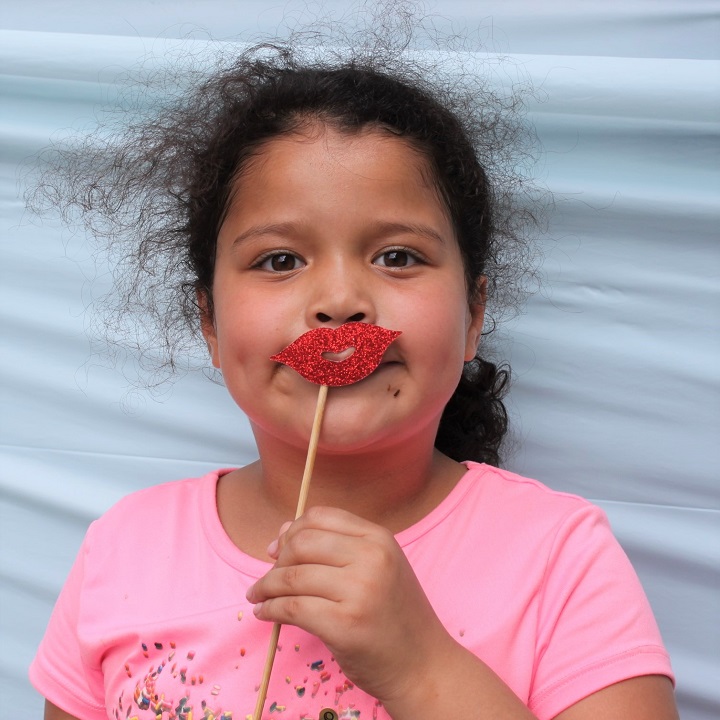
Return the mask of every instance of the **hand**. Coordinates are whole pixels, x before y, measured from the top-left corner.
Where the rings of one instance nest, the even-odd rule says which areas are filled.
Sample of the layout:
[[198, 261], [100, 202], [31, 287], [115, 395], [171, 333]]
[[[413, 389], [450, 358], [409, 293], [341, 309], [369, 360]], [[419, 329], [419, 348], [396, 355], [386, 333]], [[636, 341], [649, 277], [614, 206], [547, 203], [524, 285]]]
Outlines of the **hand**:
[[257, 617], [263, 620], [295, 625], [320, 638], [332, 653], [347, 677], [359, 687], [382, 702], [389, 702], [405, 693], [408, 688], [427, 672], [427, 662], [452, 641], [435, 614], [403, 552], [390, 531], [343, 510], [315, 507], [289, 526], [268, 550], [276, 562], [273, 568], [247, 592], [248, 600], [254, 603]]

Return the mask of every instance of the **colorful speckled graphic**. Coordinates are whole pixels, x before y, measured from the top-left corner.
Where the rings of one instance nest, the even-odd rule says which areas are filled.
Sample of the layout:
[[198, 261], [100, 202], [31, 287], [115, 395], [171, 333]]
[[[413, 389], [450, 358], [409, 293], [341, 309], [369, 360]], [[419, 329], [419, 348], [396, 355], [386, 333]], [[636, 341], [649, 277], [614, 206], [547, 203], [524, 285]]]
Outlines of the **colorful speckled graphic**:
[[[196, 669], [201, 658], [196, 658], [196, 650], [177, 647], [173, 641], [140, 642], [139, 652], [123, 666], [127, 677], [136, 681], [132, 693], [123, 691], [118, 698], [112, 716], [117, 720], [251, 720], [252, 716], [246, 709], [228, 708], [222, 701], [222, 687]], [[289, 697], [317, 703], [318, 709], [312, 715], [289, 707], [287, 697], [282, 700], [270, 698], [263, 715], [263, 720], [364, 720], [353, 702], [354, 684], [344, 676], [341, 669], [332, 657], [303, 661], [300, 645], [295, 644], [290, 651], [297, 654], [296, 676], [285, 675], [283, 685], [288, 688]], [[377, 720], [379, 703], [375, 702], [371, 719]], [[169, 675], [175, 682], [171, 685], [161, 683], [163, 677]], [[166, 689], [171, 686], [181, 688], [172, 696]], [[238, 658], [245, 657], [245, 648], [238, 648]], [[138, 669], [143, 659], [151, 663]], [[242, 620], [242, 613], [238, 613], [238, 620]]]

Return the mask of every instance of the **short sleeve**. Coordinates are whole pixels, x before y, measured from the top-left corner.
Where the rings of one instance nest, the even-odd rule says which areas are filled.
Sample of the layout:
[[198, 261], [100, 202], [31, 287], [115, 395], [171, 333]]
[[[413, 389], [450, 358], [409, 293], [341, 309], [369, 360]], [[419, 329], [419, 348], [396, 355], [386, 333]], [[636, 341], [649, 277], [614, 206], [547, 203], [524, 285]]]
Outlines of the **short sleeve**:
[[617, 682], [637, 676], [659, 674], [673, 678], [668, 655], [665, 650], [649, 603], [629, 560], [612, 533], [605, 514], [595, 506], [586, 505], [569, 516], [559, 527], [549, 555], [542, 590], [533, 689], [528, 707], [540, 718], [551, 718], [592, 693]]
[[29, 670], [30, 680], [37, 690], [48, 700], [63, 710], [83, 720], [107, 720], [104, 701], [103, 681], [101, 669], [89, 667], [83, 652], [79, 629], [90, 532], [89, 531], [54, 608], [45, 634]]

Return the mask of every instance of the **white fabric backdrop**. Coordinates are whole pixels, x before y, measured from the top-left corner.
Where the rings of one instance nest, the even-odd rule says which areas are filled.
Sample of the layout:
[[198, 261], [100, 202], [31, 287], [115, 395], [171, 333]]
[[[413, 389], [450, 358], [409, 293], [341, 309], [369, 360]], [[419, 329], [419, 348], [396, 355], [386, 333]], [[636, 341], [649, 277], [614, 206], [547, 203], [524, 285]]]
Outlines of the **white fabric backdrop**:
[[[446, 0], [437, 9], [460, 25], [484, 23], [491, 48], [517, 59], [549, 98], [532, 109], [545, 148], [544, 175], [559, 200], [545, 252], [545, 288], [505, 330], [502, 345], [517, 378], [510, 398], [518, 449], [509, 466], [557, 488], [585, 495], [603, 506], [645, 584], [677, 671], [679, 703], [684, 720], [708, 720], [720, 716], [720, 537], [718, 359], [718, 234], [720, 91], [720, 3], [716, 0], [545, 1], [509, 0], [482, 3]], [[230, 1], [4, 0], [0, 20], [0, 189], [2, 356], [2, 465], [0, 469], [0, 718], [40, 717], [42, 703], [26, 681], [26, 669], [87, 524], [123, 494], [145, 485], [251, 461], [254, 450], [246, 423], [223, 390], [199, 375], [185, 377], [158, 403], [144, 395], [128, 394], [122, 377], [91, 358], [84, 310], [104, 280], [81, 239], [26, 222], [17, 189], [17, 164], [43, 146], [57, 129], [87, 121], [106, 95], [106, 83], [150, 49], [163, 50], [157, 37], [181, 37], [198, 25], [219, 39], [247, 30], [272, 30], [287, 11], [284, 3]]]

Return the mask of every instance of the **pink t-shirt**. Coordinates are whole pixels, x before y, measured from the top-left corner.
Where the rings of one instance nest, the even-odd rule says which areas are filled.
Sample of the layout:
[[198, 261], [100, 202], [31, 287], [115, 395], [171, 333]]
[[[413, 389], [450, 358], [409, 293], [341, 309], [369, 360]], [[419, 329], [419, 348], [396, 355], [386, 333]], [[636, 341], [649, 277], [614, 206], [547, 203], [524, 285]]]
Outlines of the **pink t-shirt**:
[[[241, 719], [252, 713], [272, 625], [255, 619], [245, 590], [271, 566], [240, 551], [225, 534], [216, 511], [216, 483], [221, 473], [160, 485], [130, 495], [91, 525], [30, 670], [31, 682], [48, 699], [79, 719]], [[397, 536], [437, 614], [451, 634], [492, 668], [541, 720], [549, 719], [589, 694], [621, 680], [647, 674], [673, 675], [653, 615], [630, 563], [612, 535], [602, 510], [577, 497], [552, 491], [541, 484], [485, 465], [467, 463], [469, 470], [445, 500], [426, 517]], [[263, 718], [270, 720], [318, 718], [323, 707], [335, 708], [341, 718], [382, 719], [389, 717], [375, 700], [350, 683], [322, 643], [296, 627], [283, 626]]]

